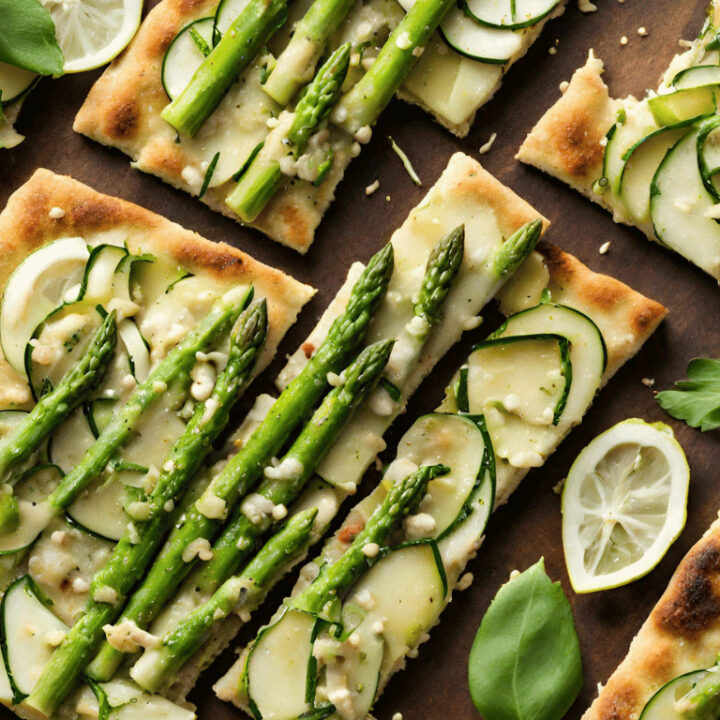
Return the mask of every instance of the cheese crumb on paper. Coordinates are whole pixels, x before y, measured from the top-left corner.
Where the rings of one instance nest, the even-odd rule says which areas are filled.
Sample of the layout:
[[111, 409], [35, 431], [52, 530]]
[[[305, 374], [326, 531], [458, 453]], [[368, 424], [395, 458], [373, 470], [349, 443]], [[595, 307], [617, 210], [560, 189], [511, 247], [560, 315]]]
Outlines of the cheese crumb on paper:
[[478, 153], [481, 155], [485, 154], [490, 151], [497, 137], [497, 133], [493, 132], [486, 143], [485, 143], [479, 148]]

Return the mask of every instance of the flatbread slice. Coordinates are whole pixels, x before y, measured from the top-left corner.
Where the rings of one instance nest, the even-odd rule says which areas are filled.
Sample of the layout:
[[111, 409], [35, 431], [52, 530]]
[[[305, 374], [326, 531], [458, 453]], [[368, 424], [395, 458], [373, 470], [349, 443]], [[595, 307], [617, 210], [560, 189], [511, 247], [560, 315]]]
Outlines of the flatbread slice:
[[[58, 238], [80, 236], [90, 243], [115, 243], [141, 246], [142, 250], [175, 262], [194, 275], [201, 276], [217, 287], [227, 289], [237, 284], [255, 285], [256, 297], [267, 297], [269, 316], [269, 335], [259, 367], [265, 367], [274, 356], [278, 343], [293, 323], [302, 307], [315, 294], [312, 288], [224, 243], [215, 243], [135, 204], [102, 194], [69, 177], [57, 175], [49, 170], [38, 169], [27, 182], [11, 195], [5, 208], [0, 214], [0, 293], [4, 292], [9, 277], [22, 260], [34, 250]], [[0, 349], [0, 408], [25, 408], [32, 402], [27, 382], [6, 361]]]
[[667, 588], [631, 643], [628, 653], [583, 716], [583, 720], [636, 720], [651, 697], [664, 685], [679, 675], [712, 666], [716, 663], [720, 649], [720, 520], [716, 520], [682, 560], [670, 581]]

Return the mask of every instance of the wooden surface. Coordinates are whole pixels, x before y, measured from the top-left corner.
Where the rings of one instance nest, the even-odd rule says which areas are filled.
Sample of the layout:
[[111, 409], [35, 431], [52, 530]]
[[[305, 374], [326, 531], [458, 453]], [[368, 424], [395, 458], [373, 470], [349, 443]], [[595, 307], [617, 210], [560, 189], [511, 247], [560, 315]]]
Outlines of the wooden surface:
[[[666, 417], [640, 378], [655, 378], [655, 389], [664, 388], [682, 375], [690, 357], [720, 355], [720, 291], [714, 281], [681, 259], [650, 243], [637, 231], [614, 224], [610, 215], [555, 181], [514, 161], [515, 151], [536, 120], [559, 95], [558, 84], [583, 62], [590, 47], [606, 62], [606, 79], [613, 95], [640, 94], [656, 80], [678, 48], [678, 38], [693, 38], [705, 17], [703, 0], [598, 0], [598, 12], [582, 16], [572, 0], [564, 16], [549, 23], [530, 53], [511, 69], [495, 99], [481, 110], [469, 138], [459, 142], [419, 111], [395, 100], [379, 123], [371, 143], [353, 163], [310, 251], [304, 258], [213, 213], [191, 197], [129, 167], [128, 158], [72, 133], [72, 118], [99, 72], [43, 81], [26, 102], [17, 128], [28, 137], [17, 149], [0, 152], [0, 204], [40, 166], [71, 175], [101, 191], [139, 203], [214, 240], [225, 240], [319, 288], [319, 292], [280, 347], [280, 358], [294, 349], [338, 288], [352, 259], [366, 259], [381, 245], [438, 176], [453, 151], [460, 149], [474, 156], [493, 131], [499, 136], [482, 164], [554, 222], [546, 238], [579, 257], [594, 270], [610, 274], [670, 307], [670, 316], [642, 351], [606, 387], [582, 423], [543, 468], [532, 471], [507, 504], [491, 518], [485, 543], [468, 569], [475, 574], [475, 585], [456, 596], [418, 658], [394, 679], [374, 711], [379, 720], [388, 720], [399, 710], [406, 720], [440, 720], [478, 717], [467, 692], [466, 662], [475, 631], [492, 597], [514, 568], [524, 569], [544, 554], [550, 577], [560, 580], [572, 604], [583, 651], [585, 686], [567, 718], [578, 718], [625, 653], [630, 642], [684, 554], [714, 518], [720, 505], [717, 469], [720, 434], [702, 434]], [[659, 566], [646, 578], [620, 589], [584, 596], [574, 595], [568, 583], [562, 556], [560, 498], [551, 489], [563, 478], [576, 455], [594, 436], [622, 419], [634, 416], [670, 422], [688, 456], [692, 473], [687, 527]], [[449, 354], [419, 391], [389, 437], [389, 448], [417, 415], [435, 408], [445, 383], [473, 344], [497, 322], [497, 313], [490, 311], [484, 324]], [[209, 670], [191, 698], [198, 706], [200, 719], [229, 720], [241, 714], [215, 698], [209, 687], [235, 658], [229, 651]], [[408, 154], [426, 187], [415, 187], [388, 146], [389, 133]], [[286, 581], [241, 636], [242, 640], [265, 619], [289, 586]], [[363, 188], [378, 178], [381, 190], [368, 199]], [[263, 378], [266, 386], [281, 365], [278, 359]], [[609, 253], [600, 256], [598, 248], [607, 240], [612, 243]], [[636, 31], [641, 25], [649, 32], [643, 39]], [[619, 43], [623, 34], [630, 39], [625, 47]], [[547, 52], [557, 44], [557, 55]]]

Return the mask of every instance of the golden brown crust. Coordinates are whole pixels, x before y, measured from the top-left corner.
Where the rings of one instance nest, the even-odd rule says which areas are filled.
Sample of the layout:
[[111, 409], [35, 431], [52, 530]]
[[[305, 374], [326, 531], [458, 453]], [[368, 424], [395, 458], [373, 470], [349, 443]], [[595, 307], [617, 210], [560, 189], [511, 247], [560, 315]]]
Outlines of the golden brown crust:
[[575, 257], [542, 240], [537, 247], [550, 273], [550, 289], [553, 302], [566, 303], [588, 315], [600, 328], [606, 343], [608, 355], [608, 363], [605, 375], [605, 381], [625, 362], [638, 352], [641, 346], [654, 331], [669, 311], [662, 305], [646, 297], [613, 277], [593, 272]]
[[590, 195], [593, 182], [602, 175], [604, 148], [603, 139], [614, 122], [618, 101], [611, 99], [606, 85], [602, 80], [603, 63], [591, 52], [585, 65], [575, 72], [563, 96], [541, 118], [522, 144], [516, 156], [521, 161], [532, 165], [560, 179], [586, 195]]
[[[170, 184], [194, 195], [198, 194], [200, 186], [190, 184], [183, 176], [183, 170], [189, 166], [202, 176], [204, 169], [198, 159], [197, 150], [176, 141], [177, 135], [174, 129], [160, 117], [160, 112], [169, 102], [161, 81], [162, 61], [168, 46], [183, 27], [194, 20], [211, 15], [217, 6], [217, 0], [163, 0], [149, 13], [127, 50], [113, 62], [94, 85], [75, 119], [74, 129], [104, 144], [119, 148], [133, 159], [133, 165], [139, 169], [158, 176]], [[274, 239], [302, 253], [306, 252], [314, 238], [314, 232], [327, 208], [351, 158], [349, 150], [352, 139], [343, 134], [343, 141], [336, 151], [333, 167], [325, 181], [317, 188], [310, 183], [296, 179], [286, 184], [252, 225]], [[224, 201], [236, 184], [229, 181], [207, 191], [201, 199], [214, 210], [239, 221], [237, 217]], [[246, 72], [258, 74], [253, 67]]]
[[[35, 249], [59, 237], [81, 236], [87, 239], [106, 233], [122, 234], [129, 242], [137, 242], [145, 251], [171, 258], [193, 274], [213, 276], [221, 285], [254, 284], [256, 296], [268, 298], [269, 334], [262, 366], [269, 362], [279, 341], [296, 318], [298, 312], [314, 293], [312, 288], [224, 243], [215, 243], [135, 204], [102, 194], [69, 177], [57, 175], [46, 169], [40, 169], [9, 198], [6, 208], [0, 214], [0, 293], [3, 291], [10, 275], [22, 260]], [[17, 386], [18, 392], [26, 390], [25, 384], [0, 355], [0, 385], [4, 390]], [[60, 218], [51, 218], [49, 212], [56, 206], [66, 213]]]
[[633, 641], [626, 657], [614, 673], [584, 716], [584, 720], [637, 720], [645, 704], [655, 692], [672, 679], [687, 672], [713, 665], [720, 650], [720, 520], [716, 520], [705, 534], [690, 550], [678, 567], [666, 590]]

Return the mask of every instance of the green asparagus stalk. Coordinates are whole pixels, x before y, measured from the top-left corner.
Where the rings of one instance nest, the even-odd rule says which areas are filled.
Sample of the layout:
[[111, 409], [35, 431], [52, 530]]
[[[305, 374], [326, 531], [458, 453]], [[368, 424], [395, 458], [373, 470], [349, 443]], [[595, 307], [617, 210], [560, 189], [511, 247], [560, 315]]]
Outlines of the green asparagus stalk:
[[[120, 447], [129, 440], [137, 423], [145, 411], [165, 392], [167, 385], [179, 376], [189, 372], [195, 362], [196, 353], [208, 349], [220, 335], [232, 325], [251, 298], [252, 290], [236, 288], [217, 300], [206, 317], [195, 326], [188, 334], [152, 371], [146, 380], [138, 385], [122, 409], [116, 414], [84, 456], [80, 463], [64, 477], [62, 481], [46, 500], [48, 521], [55, 515], [66, 509], [80, 494], [105, 468]], [[0, 527], [4, 524], [0, 515]]]
[[194, 74], [186, 88], [162, 111], [161, 116], [179, 132], [194, 136], [221, 101], [235, 79], [251, 62], [273, 33], [285, 22], [287, 14], [287, 0], [250, 0]]
[[226, 425], [234, 402], [250, 380], [267, 335], [267, 308], [264, 300], [253, 305], [241, 315], [233, 331], [227, 365], [217, 378], [212, 394], [207, 401], [198, 403], [184, 431], [173, 446], [149, 499], [142, 504], [142, 521], [135, 521], [133, 537], [128, 531], [115, 547], [109, 561], [94, 577], [90, 589], [90, 597], [84, 613], [52, 655], [26, 704], [45, 716], [50, 716], [73, 688], [74, 684], [103, 637], [103, 627], [114, 620], [121, 611], [123, 599], [150, 563], [175, 517], [173, 510], [174, 504], [194, 476], [215, 440]]
[[385, 43], [376, 59], [366, 74], [338, 103], [331, 116], [331, 121], [351, 134], [355, 133], [361, 128], [373, 125], [393, 96], [417, 60], [429, 38], [454, 4], [454, 0], [416, 0]]
[[266, 93], [282, 106], [288, 105], [299, 89], [311, 80], [318, 62], [326, 47], [328, 40], [337, 30], [354, 4], [353, 0], [315, 0], [295, 27], [293, 35], [285, 49], [278, 56], [275, 66], [263, 86]]
[[542, 232], [542, 220], [538, 218], [522, 226], [499, 247], [493, 259], [493, 268], [499, 277], [504, 278], [515, 272], [533, 250]]
[[[338, 372], [362, 341], [374, 312], [384, 296], [393, 268], [393, 248], [389, 243], [373, 257], [354, 286], [344, 313], [334, 321], [325, 340], [296, 379], [286, 387], [273, 405], [269, 414], [239, 451], [213, 479], [201, 497], [185, 514], [184, 522], [174, 529], [146, 576], [130, 599], [123, 612], [122, 619], [134, 621], [139, 627], [146, 628], [192, 569], [192, 564], [182, 559], [185, 546], [199, 538], [213, 539], [225, 514], [208, 512], [207, 508], [222, 505], [226, 512], [230, 512], [239, 498], [243, 497], [255, 483], [272, 457], [278, 453], [293, 431], [309, 413], [328, 388], [327, 378], [328, 372]], [[123, 654], [105, 642], [85, 672], [97, 681], [109, 681], [123, 659]]]
[[[315, 467], [325, 454], [352, 413], [379, 377], [389, 357], [394, 341], [382, 341], [367, 347], [342, 374], [343, 384], [333, 389], [325, 398], [285, 455], [278, 466], [266, 469], [266, 476], [250, 500], [262, 499], [270, 506], [286, 506], [295, 499], [312, 475]], [[212, 547], [212, 558], [188, 577], [184, 586], [191, 588], [199, 603], [215, 602], [213, 594], [225, 580], [234, 574], [253, 553], [257, 540], [267, 533], [274, 521], [272, 514], [264, 513], [249, 517], [245, 506], [241, 504]], [[186, 659], [185, 652], [198, 650], [204, 637], [201, 632], [191, 638], [184, 619], [180, 631], [184, 642], [177, 646], [183, 657], [171, 662], [169, 658], [175, 651], [175, 642], [166, 637], [165, 663], [173, 670]], [[159, 669], [150, 669], [150, 661], [145, 661], [135, 681], [153, 692], [168, 677]]]
[[0, 478], [5, 478], [10, 470], [26, 460], [37, 449], [40, 444], [89, 394], [102, 380], [113, 356], [116, 343], [116, 329], [115, 312], [106, 315], [81, 361], [67, 372], [55, 388], [49, 393], [41, 397], [30, 413], [0, 441]]
[[308, 588], [287, 603], [291, 609], [318, 615], [323, 615], [327, 605], [337, 597], [339, 591], [351, 585], [368, 566], [368, 558], [363, 551], [366, 545], [373, 543], [381, 546], [398, 522], [413, 509], [422, 498], [430, 481], [449, 472], [451, 468], [441, 465], [425, 465], [392, 486], [382, 503], [371, 515], [362, 531], [358, 533], [349, 547], [336, 562], [324, 566], [317, 577]]
[[[227, 205], [246, 222], [252, 222], [259, 214], [282, 185], [286, 176], [282, 172], [280, 164], [281, 157], [293, 155], [296, 160], [306, 149], [309, 139], [318, 129], [337, 101], [348, 70], [351, 45], [347, 43], [337, 49], [323, 65], [289, 116], [281, 117], [281, 122], [267, 138], [264, 146], [241, 177], [237, 186], [226, 200]], [[324, 3], [328, 0], [317, 0]]]
[[240, 574], [231, 577], [223, 583], [207, 602], [198, 607], [183, 619], [182, 625], [168, 634], [159, 648], [147, 649], [131, 670], [131, 677], [142, 687], [154, 692], [169, 678], [173, 676], [208, 638], [213, 627], [241, 605], [248, 604], [266, 591], [268, 585], [284, 572], [288, 565], [308, 544], [317, 512], [317, 508], [310, 508], [291, 517], [285, 526], [269, 539]]

